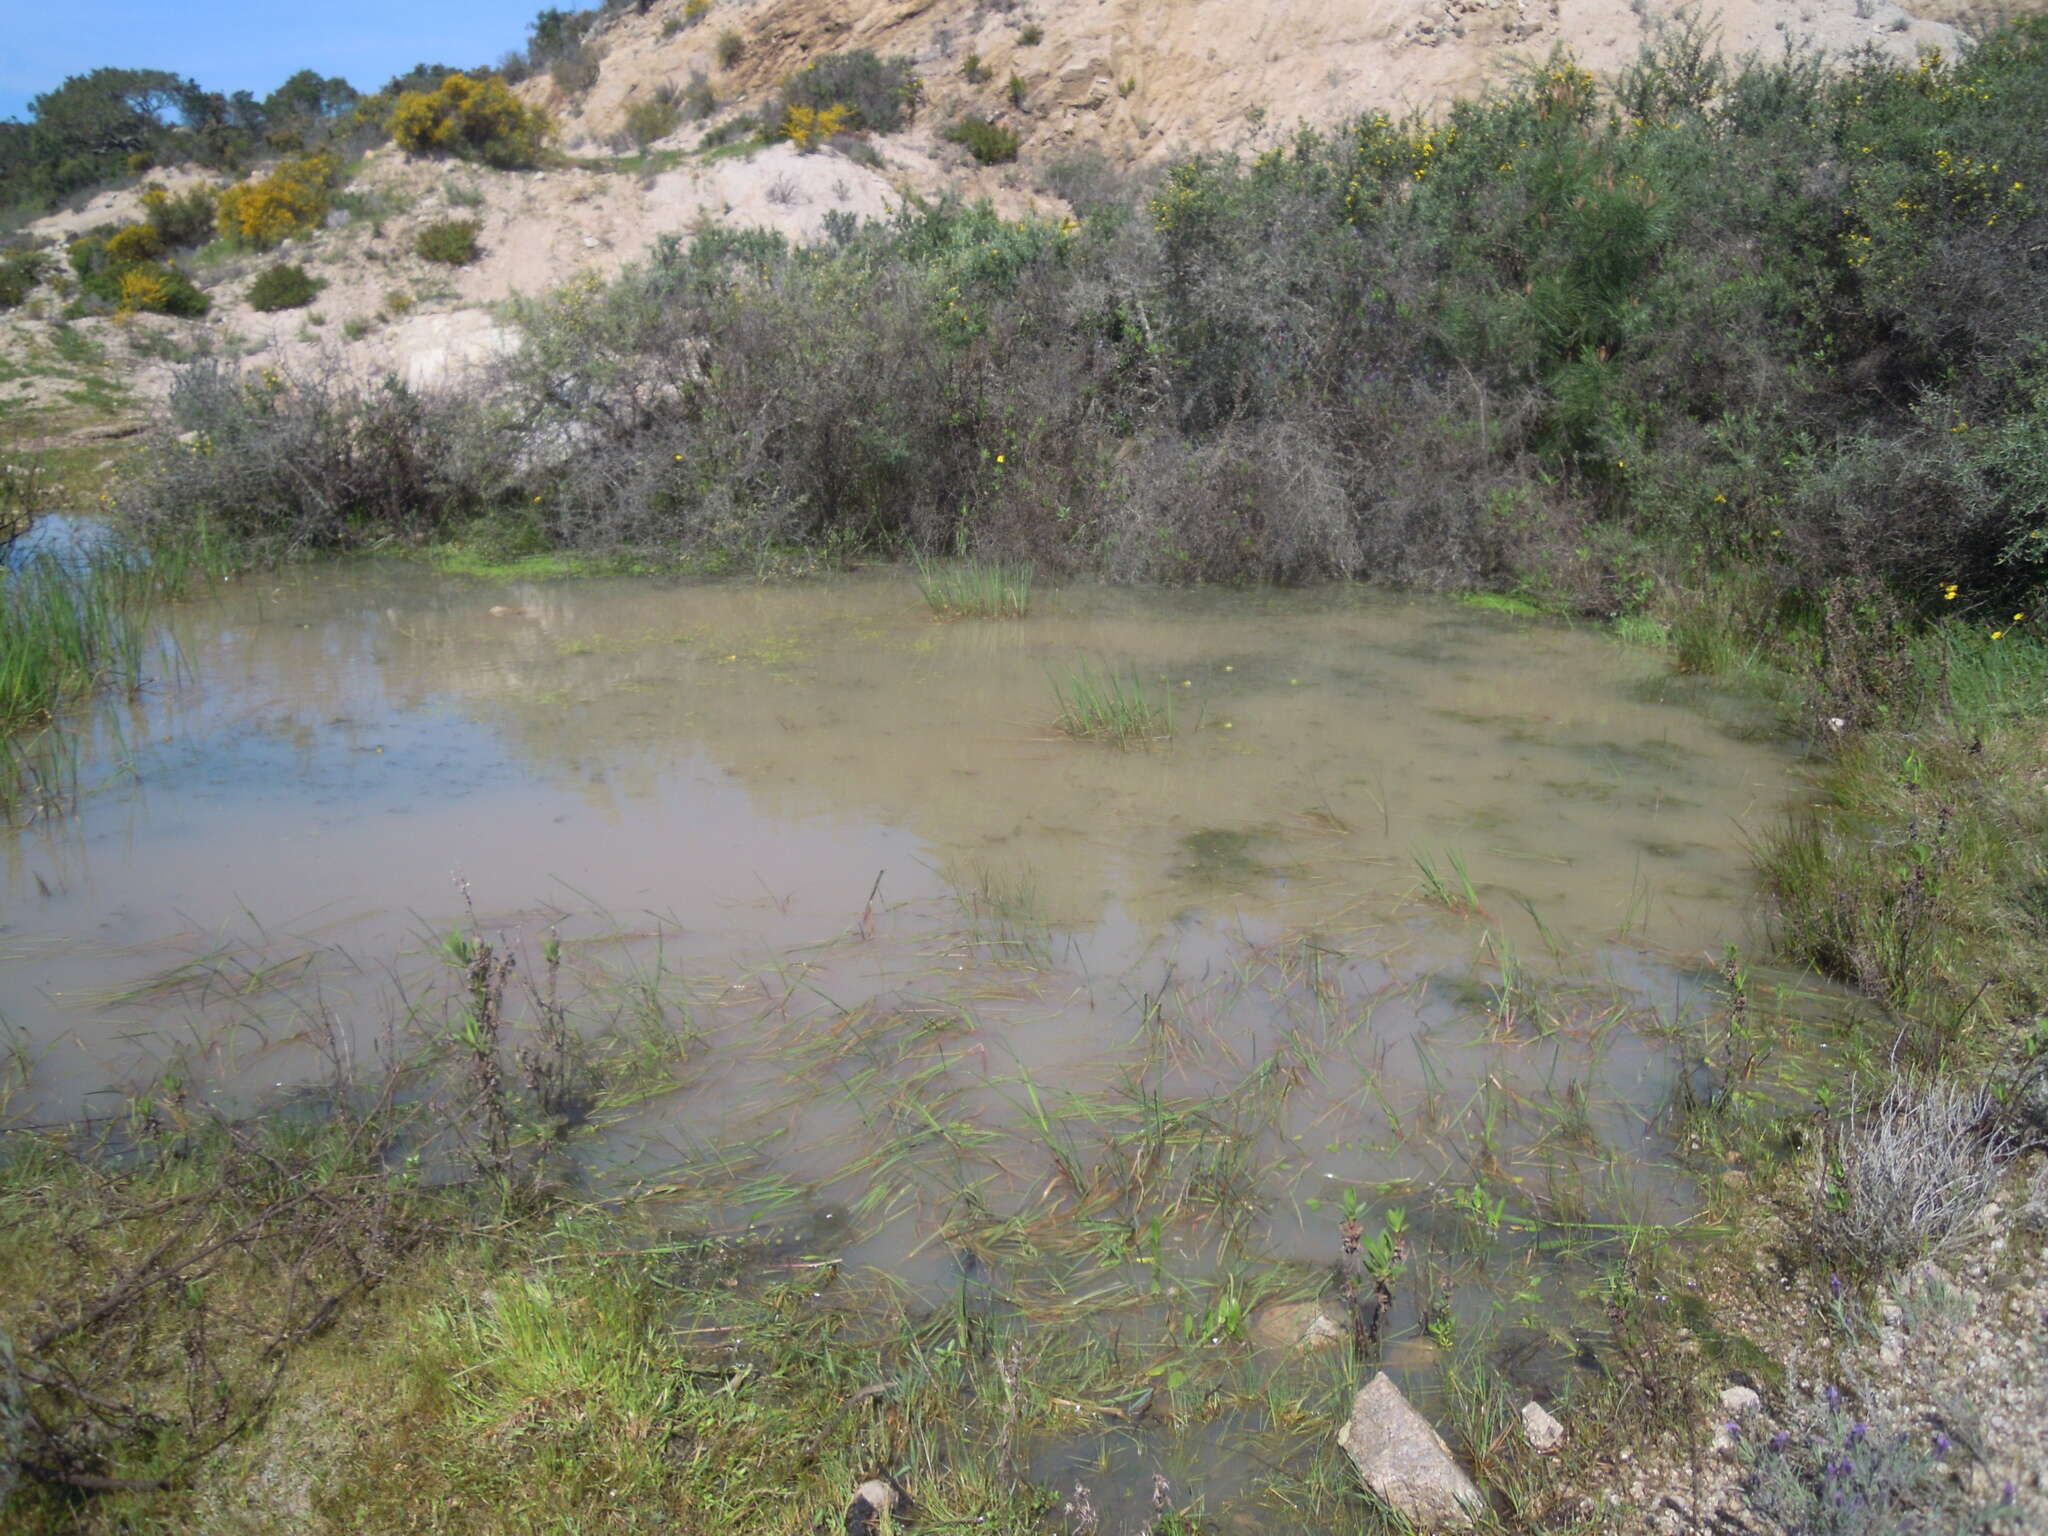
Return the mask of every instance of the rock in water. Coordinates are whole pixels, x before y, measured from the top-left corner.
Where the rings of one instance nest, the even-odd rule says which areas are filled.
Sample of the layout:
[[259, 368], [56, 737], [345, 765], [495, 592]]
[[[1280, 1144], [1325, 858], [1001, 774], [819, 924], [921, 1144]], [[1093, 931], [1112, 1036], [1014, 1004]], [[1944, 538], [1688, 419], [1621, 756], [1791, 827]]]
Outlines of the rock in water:
[[1356, 1395], [1351, 1415], [1340, 1432], [1339, 1441], [1368, 1488], [1419, 1528], [1472, 1526], [1474, 1512], [1484, 1508], [1485, 1498], [1456, 1462], [1439, 1434], [1406, 1400], [1391, 1378], [1380, 1372]]
[[1526, 1441], [1537, 1452], [1546, 1452], [1560, 1443], [1564, 1435], [1564, 1428], [1561, 1422], [1535, 1401], [1530, 1401], [1520, 1410]]
[[1259, 1347], [1277, 1351], [1301, 1350], [1312, 1351], [1348, 1341], [1351, 1332], [1343, 1322], [1329, 1315], [1319, 1300], [1269, 1305], [1254, 1314], [1250, 1326], [1251, 1341]]

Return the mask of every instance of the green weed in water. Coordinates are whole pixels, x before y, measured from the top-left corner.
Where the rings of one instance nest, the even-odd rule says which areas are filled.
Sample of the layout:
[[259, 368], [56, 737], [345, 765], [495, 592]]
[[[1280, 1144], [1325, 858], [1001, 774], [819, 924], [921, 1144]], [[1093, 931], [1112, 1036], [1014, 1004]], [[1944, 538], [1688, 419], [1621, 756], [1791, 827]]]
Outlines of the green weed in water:
[[1455, 914], [1466, 916], [1477, 915], [1483, 911], [1474, 887], [1460, 855], [1456, 850], [1449, 850], [1447, 856], [1453, 878], [1446, 878], [1429, 857], [1419, 852], [1411, 854], [1422, 879], [1421, 895], [1426, 900]]
[[1080, 664], [1069, 668], [1064, 677], [1055, 676], [1050, 680], [1059, 708], [1059, 729], [1078, 739], [1107, 741], [1119, 747], [1165, 739], [1173, 733], [1171, 701], [1157, 702], [1148, 697], [1134, 671], [1118, 673], [1106, 668]]
[[1034, 571], [1030, 565], [970, 559], [948, 562], [929, 560], [920, 555], [915, 557], [918, 587], [936, 617], [947, 620], [965, 618], [1022, 618], [1028, 613]]

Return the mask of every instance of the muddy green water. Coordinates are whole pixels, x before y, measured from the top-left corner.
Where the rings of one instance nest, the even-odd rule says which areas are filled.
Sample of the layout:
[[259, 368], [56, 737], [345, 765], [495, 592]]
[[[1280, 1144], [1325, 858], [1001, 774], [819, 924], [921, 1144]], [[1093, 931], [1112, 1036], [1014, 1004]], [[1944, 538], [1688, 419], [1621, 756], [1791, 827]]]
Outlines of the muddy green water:
[[[567, 976], [589, 1028], [670, 1030], [672, 1087], [609, 1130], [596, 1179], [674, 1190], [679, 1222], [780, 1225], [798, 1246], [877, 1266], [932, 1294], [999, 1275], [1007, 1294], [1070, 1286], [1088, 1264], [1111, 1276], [1266, 1265], [1308, 1295], [1332, 1257], [1340, 1191], [1413, 1211], [1419, 1242], [1456, 1229], [1450, 1197], [1477, 1184], [1509, 1201], [1499, 1259], [1443, 1272], [1460, 1315], [1494, 1309], [1530, 1274], [1543, 1222], [1682, 1218], [1690, 1186], [1667, 1169], [1660, 1116], [1679, 1057], [1669, 1032], [1704, 1011], [1711, 958], [1756, 936], [1744, 844], [1794, 793], [1796, 763], [1726, 703], [1674, 695], [1660, 659], [1593, 632], [1510, 621], [1457, 605], [1338, 591], [1282, 594], [1042, 591], [1024, 622], [936, 624], [898, 571], [775, 587], [622, 580], [505, 587], [378, 563], [239, 583], [175, 613], [164, 680], [98, 719], [77, 814], [6, 834], [0, 913], [0, 1016], [33, 1070], [13, 1109], [46, 1119], [110, 1109], [168, 1072], [219, 1100], [250, 1103], [317, 1072], [309, 1020], [328, 1020], [358, 1064], [444, 974], [432, 946], [463, 914], [454, 876], [466, 878], [486, 929], [531, 955], [550, 928], [568, 943]], [[1171, 742], [1127, 753], [1060, 737], [1047, 675], [1083, 659], [1132, 666], [1176, 711]], [[1419, 898], [1418, 853], [1453, 883], [1461, 860], [1483, 911], [1456, 915]]]

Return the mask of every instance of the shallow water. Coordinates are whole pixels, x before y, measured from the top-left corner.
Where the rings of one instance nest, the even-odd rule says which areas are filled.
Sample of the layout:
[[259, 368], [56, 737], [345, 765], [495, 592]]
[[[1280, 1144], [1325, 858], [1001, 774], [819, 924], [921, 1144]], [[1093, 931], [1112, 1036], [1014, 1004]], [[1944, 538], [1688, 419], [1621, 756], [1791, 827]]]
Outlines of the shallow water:
[[[1071, 1285], [1078, 1266], [1129, 1283], [1132, 1307], [1159, 1307], [1163, 1265], [1198, 1289], [1251, 1258], [1306, 1295], [1333, 1255], [1340, 1192], [1412, 1210], [1414, 1240], [1471, 1258], [1445, 1286], [1463, 1316], [1524, 1285], [1545, 1223], [1676, 1219], [1689, 1187], [1665, 1167], [1657, 1117], [1676, 1067], [1668, 1032], [1699, 1010], [1708, 958], [1753, 936], [1744, 842], [1791, 794], [1794, 761], [1730, 704], [1669, 696], [1659, 660], [1591, 632], [1510, 621], [1449, 603], [1338, 591], [1288, 594], [1042, 591], [1024, 622], [935, 624], [897, 571], [773, 588], [631, 579], [507, 587], [367, 563], [241, 582], [172, 615], [164, 681], [98, 717], [77, 812], [5, 836], [0, 1013], [35, 1069], [17, 1109], [48, 1119], [93, 1111], [173, 1070], [197, 1090], [242, 1102], [316, 1073], [307, 1020], [325, 1019], [357, 1062], [446, 975], [433, 937], [463, 923], [462, 876], [488, 932], [523, 950], [559, 928], [586, 1021], [671, 1031], [673, 1087], [606, 1132], [604, 1177], [675, 1191], [679, 1223], [790, 1225], [804, 1247], [875, 1265], [934, 1295], [998, 1271], [1010, 1296]], [[1128, 753], [1059, 736], [1048, 677], [1081, 660], [1131, 666], [1176, 712], [1171, 741]], [[1469, 1244], [1451, 1196], [1476, 1184], [1509, 1200], [1506, 1225]], [[1454, 853], [1482, 911], [1451, 913], [1419, 896], [1418, 854], [1455, 888]], [[1415, 1332], [1421, 1301], [1399, 1296], [1396, 1331]]]

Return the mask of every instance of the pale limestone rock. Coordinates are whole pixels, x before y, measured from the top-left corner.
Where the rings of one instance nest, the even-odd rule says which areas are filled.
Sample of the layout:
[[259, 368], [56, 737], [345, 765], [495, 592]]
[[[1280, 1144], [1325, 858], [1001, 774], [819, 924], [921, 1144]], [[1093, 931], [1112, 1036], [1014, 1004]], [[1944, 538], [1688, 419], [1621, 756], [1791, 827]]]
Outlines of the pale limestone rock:
[[1454, 1459], [1437, 1431], [1407, 1401], [1391, 1378], [1380, 1372], [1355, 1397], [1351, 1415], [1340, 1432], [1339, 1441], [1368, 1488], [1419, 1528], [1469, 1528], [1475, 1512], [1485, 1507], [1484, 1497]]

